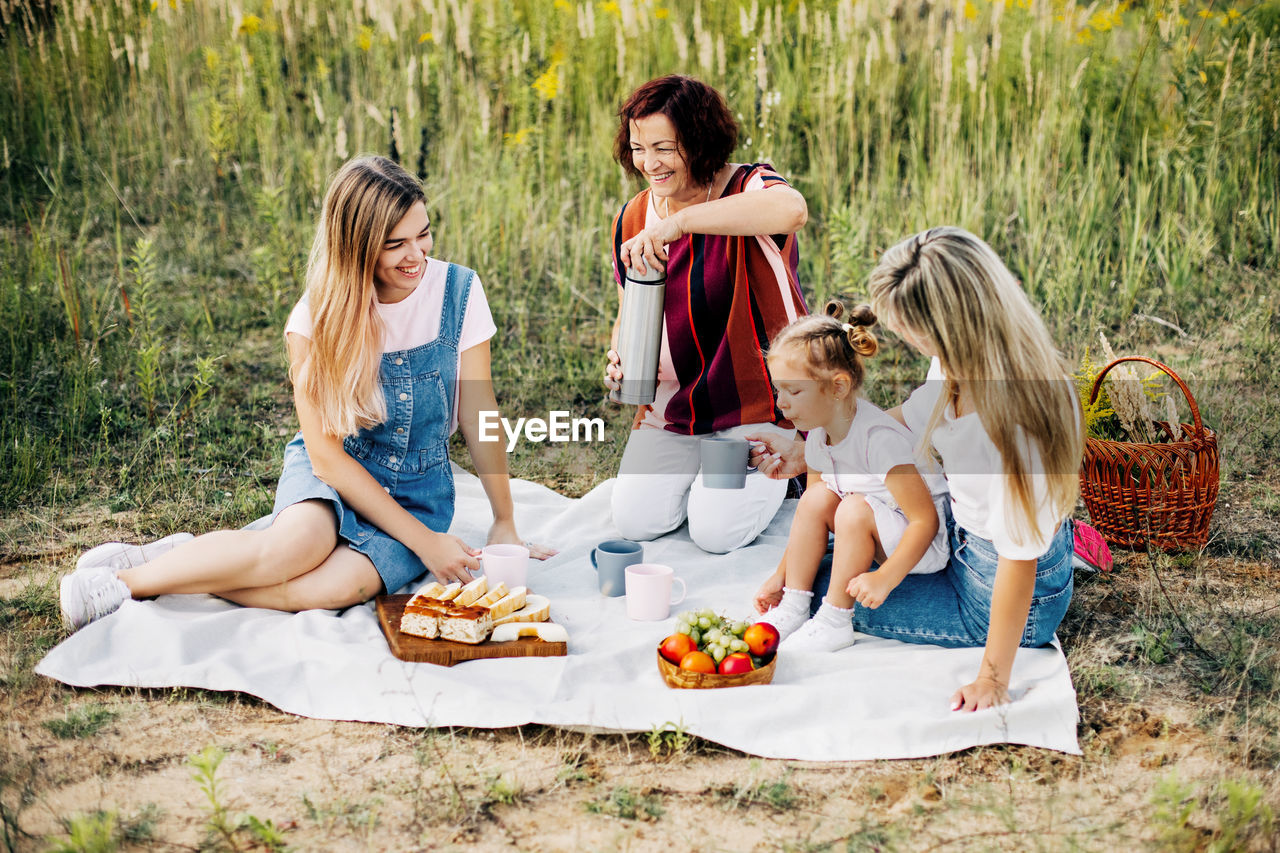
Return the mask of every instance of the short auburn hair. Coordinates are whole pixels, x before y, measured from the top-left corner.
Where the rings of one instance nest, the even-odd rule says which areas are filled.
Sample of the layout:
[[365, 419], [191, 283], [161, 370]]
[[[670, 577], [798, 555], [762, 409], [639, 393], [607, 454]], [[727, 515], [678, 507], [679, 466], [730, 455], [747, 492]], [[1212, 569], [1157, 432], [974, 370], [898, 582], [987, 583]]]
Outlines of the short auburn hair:
[[720, 93], [714, 88], [694, 78], [682, 75], [669, 75], [644, 83], [630, 95], [618, 111], [619, 125], [614, 147], [614, 156], [625, 171], [637, 177], [643, 177], [633, 162], [630, 146], [630, 122], [660, 113], [666, 116], [674, 126], [691, 178], [700, 185], [710, 185], [737, 146], [739, 127]]

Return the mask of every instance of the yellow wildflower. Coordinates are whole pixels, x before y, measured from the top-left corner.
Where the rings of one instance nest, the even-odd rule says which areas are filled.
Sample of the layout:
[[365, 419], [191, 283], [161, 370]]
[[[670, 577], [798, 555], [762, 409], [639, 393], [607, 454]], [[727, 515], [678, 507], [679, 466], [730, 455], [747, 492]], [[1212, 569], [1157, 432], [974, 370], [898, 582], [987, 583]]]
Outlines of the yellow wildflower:
[[670, 10], [665, 7], [657, 7], [654, 12], [654, 16], [656, 19], [663, 20], [668, 18], [670, 14]]
[[1204, 70], [1200, 70], [1198, 73], [1199, 78], [1202, 84], [1207, 84], [1207, 75]]
[[598, 8], [603, 12], [608, 13], [612, 13], [621, 18], [621, 14], [619, 4], [613, 0], [608, 0], [608, 2], [603, 2], [598, 4]]
[[555, 0], [554, 7], [558, 9], [563, 11], [567, 11], [572, 9], [572, 5], [566, 0]]
[[220, 56], [216, 50], [206, 47], [203, 52], [207, 70], [214, 71], [218, 66], [220, 62]]
[[977, 10], [973, 3], [968, 0], [966, 0], [963, 10], [964, 17], [968, 20], [974, 20], [977, 16]]
[[432, 32], [424, 32], [419, 36], [418, 43], [430, 42], [434, 42], [434, 36]]
[[531, 135], [537, 132], [537, 129], [532, 127], [526, 127], [520, 129], [514, 133], [504, 133], [504, 145], [510, 148], [521, 147], [527, 144]]
[[1241, 17], [1241, 13], [1234, 6], [1228, 10], [1226, 14], [1228, 18], [1233, 21]]
[[1093, 40], [1093, 32], [1087, 25], [1086, 27], [1077, 32], [1075, 38], [1075, 43], [1083, 45], [1091, 44]]
[[239, 33], [247, 36], [251, 36], [257, 33], [262, 23], [262, 19], [258, 16], [253, 14], [249, 14], [244, 16], [238, 29]]
[[152, 12], [156, 11], [159, 5], [158, 0], [152, 0], [150, 5], [150, 9]]
[[533, 82], [532, 87], [542, 97], [547, 100], [552, 100], [557, 96], [559, 87], [559, 69], [566, 59], [563, 49], [557, 48], [553, 51], [550, 63], [545, 71]]
[[1207, 19], [1213, 15], [1212, 11], [1206, 9], [1202, 9], [1197, 12], [1198, 16], [1203, 19]]
[[363, 51], [369, 51], [371, 47], [373, 31], [372, 27], [366, 25], [361, 27], [357, 40], [358, 47]]

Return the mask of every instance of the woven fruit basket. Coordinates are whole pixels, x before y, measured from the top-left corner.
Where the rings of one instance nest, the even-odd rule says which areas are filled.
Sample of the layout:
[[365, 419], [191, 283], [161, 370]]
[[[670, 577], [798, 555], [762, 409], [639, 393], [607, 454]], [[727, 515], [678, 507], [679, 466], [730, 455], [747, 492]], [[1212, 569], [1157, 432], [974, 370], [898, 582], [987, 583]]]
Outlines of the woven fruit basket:
[[703, 673], [682, 669], [666, 660], [659, 649], [657, 656], [658, 668], [669, 687], [685, 689], [706, 689], [767, 684], [772, 681], [777, 658], [776, 654], [770, 655], [762, 665], [748, 672], [734, 675], [723, 675], [716, 673]]
[[1167, 552], [1201, 548], [1205, 545], [1219, 489], [1219, 454], [1216, 434], [1203, 424], [1198, 406], [1186, 384], [1166, 365], [1145, 357], [1134, 356], [1115, 359], [1100, 371], [1091, 389], [1090, 404], [1096, 401], [1106, 374], [1118, 364], [1129, 361], [1146, 362], [1167, 374], [1180, 388], [1189, 404], [1193, 422], [1174, 425], [1164, 422], [1153, 422], [1156, 429], [1166, 440], [1160, 443], [1129, 442], [1087, 438], [1080, 478], [1082, 495], [1092, 523], [1111, 546], [1137, 550], [1153, 547]]

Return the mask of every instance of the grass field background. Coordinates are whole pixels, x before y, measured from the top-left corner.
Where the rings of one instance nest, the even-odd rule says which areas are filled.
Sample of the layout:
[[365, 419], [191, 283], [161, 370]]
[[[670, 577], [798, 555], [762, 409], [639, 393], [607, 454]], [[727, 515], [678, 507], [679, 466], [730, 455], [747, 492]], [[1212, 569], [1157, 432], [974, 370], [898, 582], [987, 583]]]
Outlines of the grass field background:
[[[0, 0], [0, 584], [0, 697], [14, 721], [73, 721], [102, 717], [74, 742], [6, 743], [0, 751], [0, 839], [8, 849], [35, 849], [32, 802], [61, 817], [87, 808], [65, 785], [87, 755], [104, 781], [147, 750], [97, 732], [117, 715], [173, 719], [180, 752], [208, 731], [177, 719], [193, 709], [269, 733], [225, 736], [243, 759], [291, 719], [241, 699], [199, 694], [107, 695], [108, 708], [32, 675], [31, 666], [59, 637], [54, 578], [85, 544], [245, 523], [269, 510], [283, 446], [295, 428], [280, 330], [298, 296], [321, 195], [337, 166], [356, 153], [388, 153], [425, 179], [438, 256], [479, 270], [500, 331], [493, 346], [498, 399], [509, 418], [560, 409], [610, 422], [607, 443], [569, 448], [521, 444], [511, 458], [512, 473], [579, 495], [613, 473], [630, 415], [605, 403], [601, 377], [615, 303], [606, 232], [618, 206], [638, 188], [610, 158], [617, 106], [632, 88], [659, 73], [688, 72], [721, 88], [743, 127], [737, 161], [769, 161], [807, 197], [811, 219], [801, 234], [801, 280], [812, 303], [836, 292], [858, 293], [882, 249], [933, 224], [959, 224], [987, 238], [1023, 282], [1069, 359], [1099, 364], [1100, 331], [1120, 352], [1159, 356], [1187, 378], [1222, 446], [1224, 487], [1209, 548], [1192, 555], [1121, 555], [1122, 573], [1080, 579], [1061, 633], [1081, 698], [1083, 762], [999, 747], [935, 761], [848, 769], [849, 790], [873, 790], [901, 770], [906, 808], [872, 795], [855, 824], [840, 793], [801, 818], [843, 827], [830, 843], [779, 842], [780, 849], [874, 849], [957, 844], [951, 821], [959, 815], [996, 849], [1037, 847], [1273, 850], [1280, 758], [1280, 609], [1273, 578], [1280, 550], [1276, 449], [1280, 444], [1280, 296], [1280, 1], [1069, 3], [1052, 0], [700, 2], [525, 0], [151, 2]], [[634, 762], [630, 740], [569, 744], [560, 733], [501, 734], [509, 754], [550, 763], [552, 780], [515, 791], [453, 786], [455, 808], [423, 821], [487, 838], [494, 809], [535, 809], [556, 798], [582, 822], [577, 785], [594, 786], [596, 809], [623, 820], [608, 773], [557, 776], [556, 762]], [[893, 404], [923, 372], [919, 359], [892, 340], [867, 375], [872, 399]], [[769, 798], [699, 776], [690, 786], [704, 819]], [[825, 797], [824, 775], [760, 770], [773, 791]], [[435, 735], [388, 730], [382, 749], [443, 752]], [[472, 762], [490, 734], [450, 735], [445, 751]], [[672, 809], [663, 827], [680, 826], [678, 784], [663, 790], [659, 764], [651, 790]], [[654, 759], [689, 742], [678, 729], [649, 736]], [[734, 761], [702, 746], [696, 772], [713, 778]], [[142, 762], [188, 782], [180, 757], [161, 751]], [[308, 805], [313, 844], [338, 832]], [[236, 829], [229, 846], [275, 848]], [[72, 850], [91, 825], [64, 819]], [[128, 846], [126, 814], [104, 837]], [[1050, 802], [1060, 787], [1085, 803]]]
[[[741, 119], [740, 161], [771, 161], [810, 201], [810, 222], [802, 235], [802, 282], [813, 299], [860, 288], [880, 249], [925, 226], [954, 222], [986, 237], [1020, 277], [1071, 356], [1136, 313], [1185, 322], [1248, 308], [1239, 298], [1256, 271], [1274, 270], [1280, 248], [1280, 104], [1280, 4], [896, 3], [421, 2], [4, 2], [0, 54], [8, 81], [0, 93], [0, 277], [0, 398], [13, 416], [0, 420], [0, 506], [77, 500], [88, 488], [128, 507], [187, 492], [219, 504], [229, 491], [237, 516], [264, 510], [289, 413], [279, 330], [297, 297], [318, 206], [329, 177], [349, 155], [390, 153], [425, 179], [440, 255], [481, 272], [501, 331], [494, 348], [500, 399], [517, 415], [558, 407], [594, 415], [608, 326], [616, 307], [605, 232], [619, 204], [636, 189], [609, 156], [616, 107], [630, 89], [651, 76], [680, 69], [717, 85]], [[530, 457], [526, 473], [554, 480], [557, 464]]]

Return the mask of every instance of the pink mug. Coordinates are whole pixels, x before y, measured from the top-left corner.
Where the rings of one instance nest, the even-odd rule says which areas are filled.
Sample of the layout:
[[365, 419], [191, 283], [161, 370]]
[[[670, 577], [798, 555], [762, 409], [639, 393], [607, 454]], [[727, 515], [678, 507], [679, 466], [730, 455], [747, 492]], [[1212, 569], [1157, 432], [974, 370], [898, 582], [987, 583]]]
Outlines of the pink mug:
[[481, 568], [488, 581], [488, 589], [494, 589], [500, 581], [510, 590], [520, 586], [526, 586], [527, 570], [530, 554], [528, 548], [520, 545], [495, 544], [484, 546], [480, 559]]
[[[675, 577], [672, 567], [651, 563], [640, 563], [626, 567], [625, 572], [626, 608], [629, 619], [640, 621], [655, 621], [667, 619], [672, 605], [682, 603], [686, 594], [685, 580]], [[673, 583], [680, 583], [679, 599], [671, 600]]]

